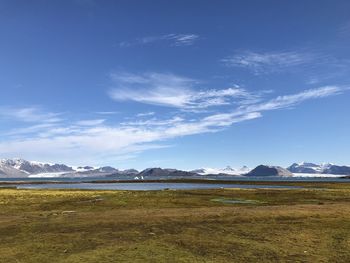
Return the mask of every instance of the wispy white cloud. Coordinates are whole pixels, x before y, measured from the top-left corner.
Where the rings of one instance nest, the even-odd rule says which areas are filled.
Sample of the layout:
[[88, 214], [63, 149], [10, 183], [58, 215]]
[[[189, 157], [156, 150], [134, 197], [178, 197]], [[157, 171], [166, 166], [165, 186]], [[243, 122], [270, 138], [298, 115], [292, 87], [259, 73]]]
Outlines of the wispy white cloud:
[[8, 119], [26, 122], [31, 122], [36, 123], [34, 122], [53, 123], [58, 122], [62, 120], [60, 117], [61, 113], [45, 112], [41, 109], [37, 107], [25, 107], [21, 108], [7, 107], [0, 107], [0, 119]]
[[153, 118], [146, 120], [129, 121], [120, 123], [123, 126], [160, 126], [173, 125], [184, 121], [186, 120], [181, 117], [177, 116], [174, 117], [169, 119], [161, 119]]
[[236, 54], [232, 56], [229, 56], [221, 60], [225, 65], [232, 67], [236, 67], [245, 68], [250, 70], [256, 74], [261, 74], [280, 71], [281, 70], [292, 67], [304, 65], [311, 62], [314, 58], [313, 55], [306, 53], [294, 51], [278, 52], [268, 52], [260, 53], [249, 51], [245, 51]]
[[195, 34], [175, 34], [171, 33], [173, 34], [169, 34], [154, 36], [148, 36], [136, 39], [137, 40], [120, 42], [119, 45], [121, 47], [128, 47], [138, 45], [146, 45], [158, 42], [165, 42], [169, 44], [171, 46], [189, 46], [194, 44], [199, 38], [199, 36]]
[[77, 122], [76, 121], [76, 125], [81, 126], [94, 126], [99, 125], [105, 122], [105, 119], [93, 119], [89, 120], [81, 120]]
[[155, 115], [155, 112], [145, 112], [143, 113], [139, 113], [135, 116], [140, 117], [145, 117]]
[[73, 163], [71, 157], [75, 155], [74, 160], [75, 164], [87, 162], [103, 162], [106, 156], [113, 158], [123, 155], [151, 149], [164, 147], [163, 142], [169, 139], [183, 136], [216, 131], [235, 122], [256, 118], [259, 115], [249, 114], [236, 117], [232, 117], [224, 122], [222, 119], [219, 123], [214, 119], [204, 118], [193, 121], [177, 118], [162, 121], [150, 120], [146, 122], [132, 123], [125, 123], [125, 125], [115, 126], [81, 127], [79, 130], [74, 127], [62, 127], [58, 133], [57, 128], [44, 131], [37, 135], [13, 140], [7, 140], [0, 142], [0, 156], [12, 156], [20, 154], [25, 157], [30, 155], [30, 158], [59, 160], [63, 162]]
[[287, 51], [259, 52], [248, 51], [238, 52], [221, 60], [224, 65], [234, 68], [242, 68], [247, 70], [255, 75], [262, 75], [286, 72], [295, 74], [296, 72], [299, 77], [305, 78], [305, 83], [310, 85], [333, 82], [341, 77], [344, 81], [344, 77], [348, 78], [350, 71], [350, 60], [345, 57], [339, 57], [335, 55], [330, 50], [326, 51], [315, 48], [313, 49], [306, 49], [302, 51]]
[[123, 73], [116, 73], [110, 74], [115, 87], [110, 89], [109, 94], [111, 98], [117, 101], [133, 101], [141, 103], [165, 106], [178, 108], [184, 110], [198, 110], [216, 106], [231, 105], [234, 99], [236, 102], [250, 100], [255, 100], [259, 97], [258, 94], [252, 94], [236, 85], [232, 87], [224, 89], [213, 89], [199, 90], [194, 88], [199, 81], [172, 74], [154, 73], [137, 74]]
[[174, 107], [184, 107], [188, 101], [188, 92], [194, 81], [194, 80], [177, 76], [172, 74], [149, 73], [149, 74], [138, 75], [134, 74], [111, 74], [114, 83], [117, 87], [110, 90], [109, 94], [114, 100], [123, 101], [128, 101], [130, 100], [149, 104], [162, 105], [166, 105]]
[[[286, 95], [246, 105], [240, 105], [235, 108], [231, 104], [231, 109], [213, 114], [207, 114], [201, 117], [189, 117], [185, 115], [159, 119], [152, 115], [148, 118], [136, 116], [134, 121], [123, 122], [116, 125], [108, 125], [102, 122], [94, 126], [77, 126], [74, 122], [70, 125], [65, 123], [53, 127], [49, 126], [38, 127], [40, 131], [29, 127], [27, 136], [1, 138], [0, 143], [0, 156], [16, 156], [20, 153], [25, 158], [44, 160], [58, 160], [72, 164], [88, 163], [99, 164], [128, 156], [134, 156], [138, 153], [146, 150], [167, 147], [169, 139], [198, 134], [217, 132], [236, 123], [262, 117], [263, 112], [293, 107], [308, 100], [317, 99], [339, 94], [348, 89], [336, 86], [327, 86], [314, 89], [306, 90], [294, 94]], [[72, 163], [72, 156], [74, 156], [74, 163]]]
[[193, 45], [195, 41], [199, 40], [199, 36], [195, 34], [170, 34], [165, 36], [164, 37], [164, 38], [169, 40], [172, 41], [174, 46], [184, 46]]
[[118, 114], [121, 112], [113, 111], [99, 111], [94, 113], [97, 113], [95, 114], [104, 115], [113, 115]]
[[219, 121], [221, 120], [225, 122], [231, 118], [235, 118], [239, 116], [244, 116], [248, 114], [257, 114], [261, 115], [265, 111], [269, 111], [288, 108], [293, 107], [303, 102], [308, 100], [322, 98], [331, 96], [338, 95], [349, 89], [347, 88], [335, 86], [327, 86], [318, 88], [306, 90], [295, 94], [289, 95], [280, 96], [260, 103], [256, 103], [248, 105], [244, 105], [237, 108], [227, 113], [221, 113], [213, 115], [207, 118], [212, 119]]
[[57, 126], [57, 123], [45, 123], [41, 124], [38, 124], [21, 128], [16, 128], [6, 132], [4, 134], [0, 134], [0, 136], [8, 136], [26, 134], [32, 134], [32, 133], [36, 134], [39, 132], [50, 128], [51, 129]]
[[275, 110], [277, 109], [291, 107], [295, 105], [303, 102], [307, 100], [327, 97], [333, 95], [337, 95], [341, 93], [346, 89], [338, 86], [326, 86], [318, 88], [306, 90], [296, 94], [291, 95], [279, 96], [278, 97], [263, 103], [254, 105], [250, 105], [244, 108], [247, 110], [254, 111], [260, 111]]

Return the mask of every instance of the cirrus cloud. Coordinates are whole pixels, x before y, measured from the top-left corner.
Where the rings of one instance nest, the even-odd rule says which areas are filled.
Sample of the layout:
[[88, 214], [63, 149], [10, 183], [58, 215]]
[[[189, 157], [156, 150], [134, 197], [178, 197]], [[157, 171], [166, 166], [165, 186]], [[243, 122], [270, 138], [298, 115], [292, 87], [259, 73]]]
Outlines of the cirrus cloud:
[[[17, 134], [8, 134], [0, 139], [0, 155], [9, 157], [16, 156], [20, 153], [24, 158], [37, 159], [47, 161], [57, 160], [74, 165], [85, 163], [100, 164], [109, 164], [115, 160], [125, 160], [126, 156], [135, 157], [138, 153], [146, 150], [169, 147], [169, 140], [180, 137], [206, 133], [214, 133], [240, 122], [251, 120], [262, 117], [263, 112], [293, 107], [308, 100], [317, 99], [340, 94], [349, 88], [336, 86], [328, 86], [307, 90], [294, 94], [280, 96], [262, 101], [240, 106], [223, 111], [190, 118], [185, 114], [168, 118], [158, 118], [153, 114], [142, 116], [135, 115], [135, 119], [113, 125], [102, 122], [95, 122], [93, 126], [85, 124], [92, 124], [93, 119], [87, 123], [85, 119], [77, 126], [77, 122], [67, 123], [57, 123], [53, 125], [44, 125], [36, 127], [28, 128], [27, 132], [23, 130]], [[218, 96], [217, 91], [212, 91], [212, 95]]]
[[138, 38], [132, 41], [124, 41], [119, 43], [120, 48], [121, 47], [128, 47], [140, 45], [147, 45], [158, 42], [164, 42], [170, 45], [171, 46], [188, 46], [192, 45], [200, 38], [199, 35], [195, 34], [180, 34], [170, 33], [172, 34], [168, 34], [153, 36], [147, 36], [140, 38]]
[[245, 51], [236, 54], [232, 56], [229, 56], [221, 60], [224, 64], [230, 67], [246, 68], [246, 69], [250, 70], [255, 74], [263, 74], [267, 73], [276, 72], [292, 67], [304, 65], [311, 62], [314, 58], [311, 54], [294, 51], [276, 52], [263, 52], [261, 53], [249, 51]]
[[259, 98], [259, 94], [252, 94], [237, 85], [224, 89], [213, 89], [199, 90], [195, 88], [199, 82], [193, 79], [167, 73], [150, 72], [141, 74], [123, 73], [112, 73], [111, 77], [114, 87], [109, 90], [109, 94], [111, 98], [117, 101], [132, 101], [140, 103], [165, 106], [177, 108], [189, 111], [194, 111], [214, 107], [232, 104], [234, 102], [243, 102], [247, 100], [255, 100]]

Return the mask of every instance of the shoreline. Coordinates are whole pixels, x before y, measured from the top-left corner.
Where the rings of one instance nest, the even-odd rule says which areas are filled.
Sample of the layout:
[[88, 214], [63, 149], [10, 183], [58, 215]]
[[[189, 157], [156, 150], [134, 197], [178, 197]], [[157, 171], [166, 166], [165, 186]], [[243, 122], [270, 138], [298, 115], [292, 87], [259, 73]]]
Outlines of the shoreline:
[[113, 179], [109, 180], [98, 180], [64, 181], [50, 181], [46, 180], [40, 181], [26, 181], [22, 180], [14, 181], [1, 181], [0, 186], [25, 185], [32, 185], [55, 184], [107, 184], [130, 183], [136, 184], [145, 183], [186, 183], [209, 184], [225, 184], [229, 185], [233, 184], [248, 185], [280, 185], [293, 186], [314, 187], [316, 185], [319, 187], [326, 187], [330, 185], [345, 184], [350, 183], [350, 180], [338, 181], [323, 181], [319, 180], [315, 181], [298, 181], [262, 180], [227, 180], [207, 179], [183, 178], [181, 179], [154, 179], [146, 180], [148, 179], [136, 180], [117, 180]]

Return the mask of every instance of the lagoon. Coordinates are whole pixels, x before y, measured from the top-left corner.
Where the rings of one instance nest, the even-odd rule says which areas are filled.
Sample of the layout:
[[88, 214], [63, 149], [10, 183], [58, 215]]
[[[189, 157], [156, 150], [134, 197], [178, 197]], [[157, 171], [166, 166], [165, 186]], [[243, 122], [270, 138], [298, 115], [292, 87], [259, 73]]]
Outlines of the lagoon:
[[182, 190], [205, 189], [235, 188], [248, 189], [297, 189], [302, 187], [298, 186], [276, 185], [258, 185], [250, 184], [248, 185], [240, 184], [208, 183], [180, 183], [148, 182], [136, 182], [134, 183], [63, 183], [57, 184], [53, 183], [39, 184], [12, 184], [18, 189], [71, 189], [94, 190], [131, 190], [138, 191], [161, 190]]

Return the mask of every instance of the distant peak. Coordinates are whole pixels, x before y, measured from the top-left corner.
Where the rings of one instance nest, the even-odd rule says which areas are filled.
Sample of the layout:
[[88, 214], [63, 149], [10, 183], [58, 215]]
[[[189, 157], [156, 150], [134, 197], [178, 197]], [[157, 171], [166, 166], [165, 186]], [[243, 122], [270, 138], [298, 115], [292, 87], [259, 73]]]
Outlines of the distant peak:
[[235, 171], [235, 169], [230, 166], [227, 166], [221, 170], [228, 171]]

